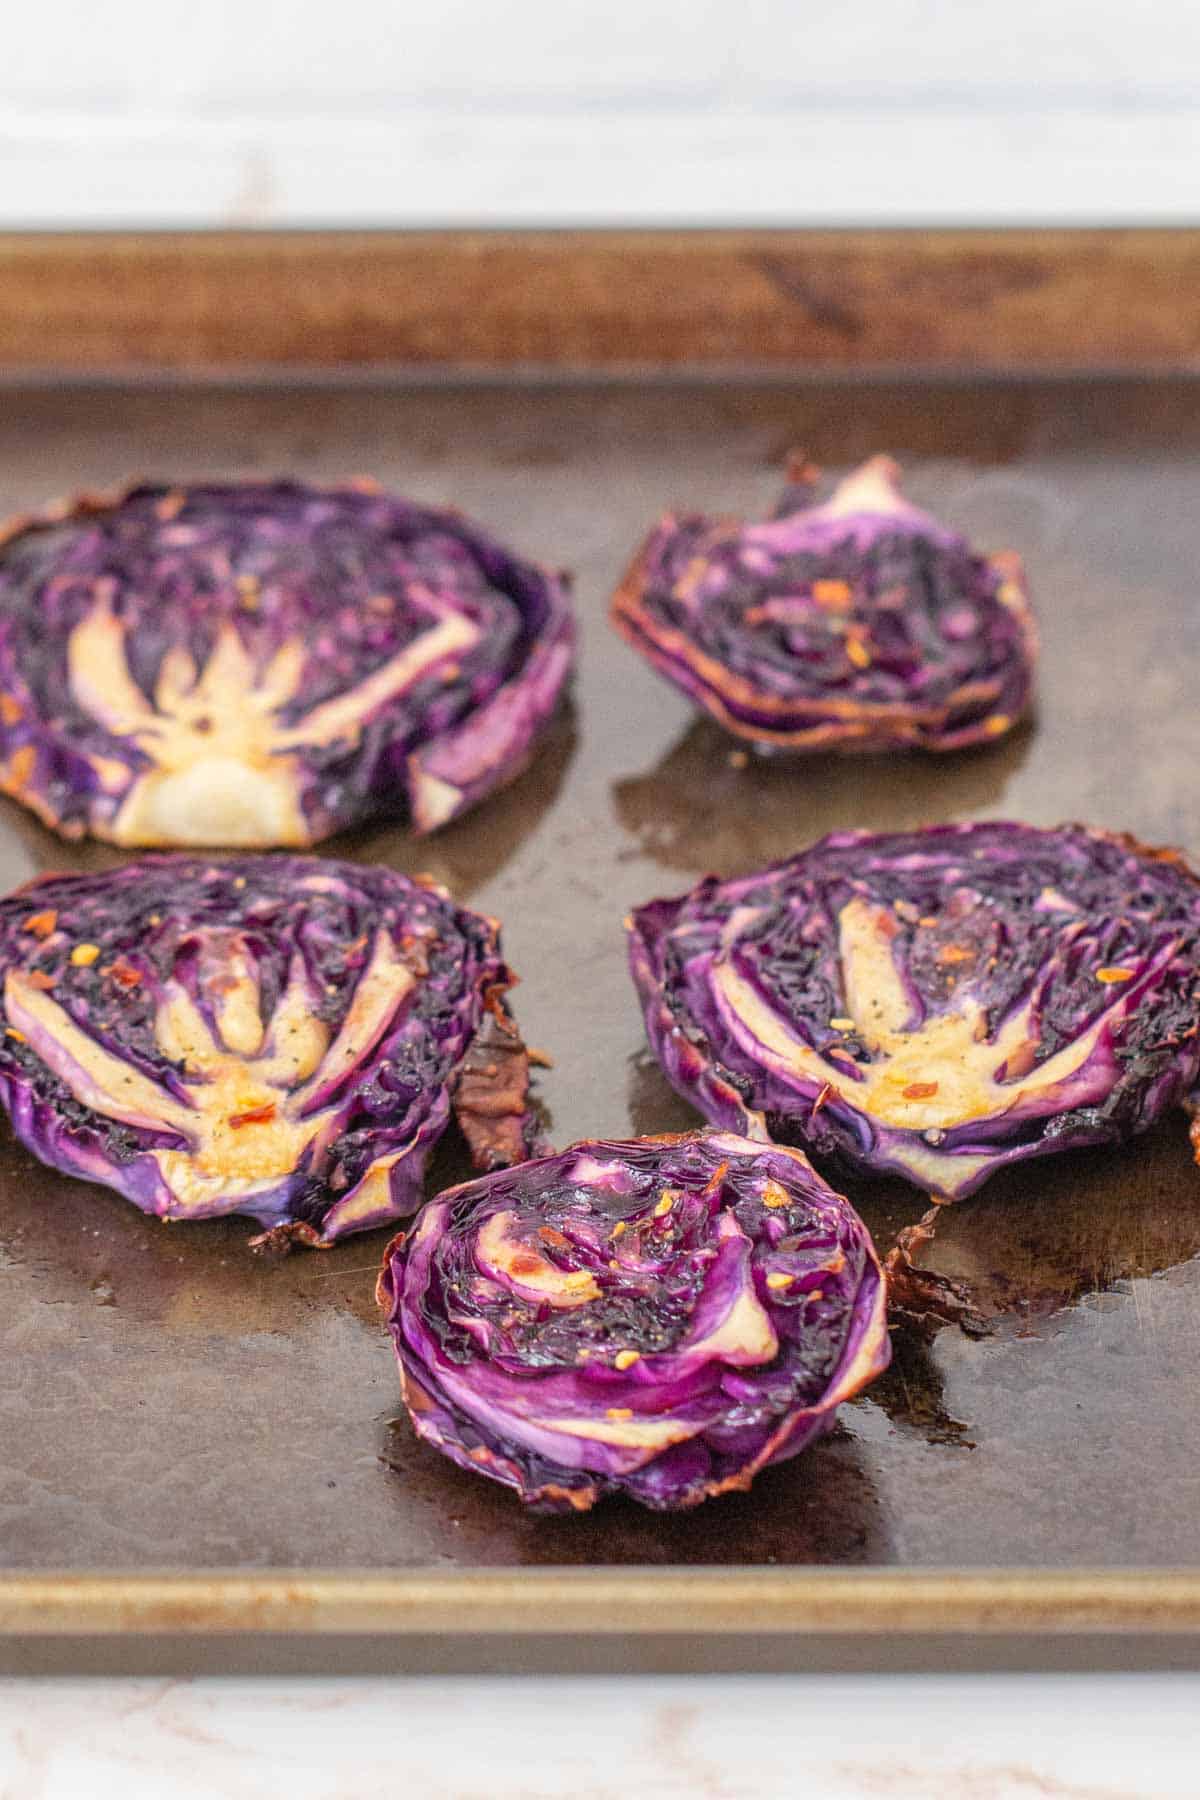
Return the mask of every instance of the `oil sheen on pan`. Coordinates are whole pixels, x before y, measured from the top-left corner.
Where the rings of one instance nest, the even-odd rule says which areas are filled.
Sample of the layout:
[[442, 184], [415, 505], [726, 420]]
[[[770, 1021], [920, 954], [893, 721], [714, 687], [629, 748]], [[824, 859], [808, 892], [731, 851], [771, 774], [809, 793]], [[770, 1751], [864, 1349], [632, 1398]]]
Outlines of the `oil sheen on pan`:
[[464, 1468], [513, 1488], [527, 1504], [549, 1511], [586, 1511], [603, 1495], [621, 1492], [656, 1510], [690, 1508], [712, 1495], [748, 1488], [758, 1470], [796, 1455], [831, 1426], [838, 1406], [872, 1380], [889, 1362], [884, 1282], [869, 1234], [849, 1203], [826, 1186], [801, 1153], [721, 1132], [618, 1141], [591, 1141], [447, 1191], [423, 1210], [411, 1233], [398, 1236], [386, 1252], [378, 1293], [394, 1338], [406, 1403], [418, 1434]]
[[275, 1246], [322, 1244], [413, 1212], [421, 1202], [424, 1165], [455, 1109], [479, 1168], [492, 1168], [529, 1154], [528, 1061], [504, 1002], [513, 978], [502, 959], [495, 921], [455, 906], [443, 889], [381, 869], [292, 856], [245, 857], [213, 862], [178, 855], [150, 857], [105, 874], [46, 876], [0, 902], [0, 959], [5, 1029], [0, 1039], [0, 1093], [20, 1141], [55, 1169], [115, 1188], [144, 1212], [174, 1220], [240, 1213], [258, 1220]]
[[523, 769], [570, 673], [575, 628], [561, 579], [516, 556], [457, 513], [423, 508], [362, 482], [328, 490], [290, 481], [184, 486], [143, 485], [113, 497], [87, 497], [10, 523], [0, 539], [0, 785], [67, 837], [94, 836], [124, 846], [304, 847], [374, 815], [403, 820], [420, 834], [444, 825]]
[[[433, 841], [380, 827], [353, 850], [411, 874], [426, 866], [473, 910], [501, 917], [519, 1023], [555, 1060], [538, 1085], [554, 1115], [555, 1143], [688, 1129], [701, 1123], [648, 1056], [618, 920], [635, 905], [690, 888], [708, 871], [744, 876], [848, 826], [893, 833], [945, 818], [1076, 819], [1200, 851], [1194, 792], [1200, 752], [1191, 571], [1200, 561], [1200, 510], [1193, 502], [1200, 424], [1194, 381], [1044, 382], [1022, 375], [1012, 381], [428, 383], [222, 390], [184, 386], [10, 388], [0, 466], [14, 506], [145, 457], [188, 474], [246, 458], [320, 479], [344, 467], [372, 467], [398, 492], [454, 493], [508, 543], [578, 566], [582, 728], [567, 752], [557, 723], [531, 773]], [[595, 1568], [636, 1596], [643, 1567], [753, 1571], [773, 1600], [801, 1588], [808, 1567], [891, 1570], [972, 1569], [1003, 1590], [1006, 1571], [1138, 1569], [1161, 1594], [1161, 1571], [1197, 1566], [1200, 1348], [1200, 1206], [1182, 1117], [1174, 1114], [1128, 1144], [1012, 1164], [964, 1204], [941, 1209], [932, 1266], [967, 1285], [996, 1328], [987, 1338], [894, 1332], [895, 1365], [839, 1410], [836, 1428], [738, 1493], [678, 1514], [608, 1501], [583, 1514], [531, 1516], [508, 1488], [463, 1471], [414, 1436], [369, 1291], [392, 1227], [264, 1268], [242, 1248], [251, 1226], [237, 1216], [166, 1228], [111, 1192], [59, 1175], [0, 1132], [0, 1239], [8, 1355], [0, 1360], [6, 1516], [0, 1563], [20, 1572], [266, 1569], [431, 1574], [488, 1567], [512, 1594], [529, 1571]], [[1037, 731], [1016, 730], [979, 755], [730, 759], [731, 739], [653, 673], [603, 621], [622, 556], [675, 496], [751, 516], [784, 446], [803, 438], [828, 466], [847, 469], [880, 445], [904, 445], [921, 498], [982, 546], [1016, 544], [1028, 557], [1045, 639]], [[0, 837], [0, 893], [45, 868], [95, 869], [113, 859], [103, 845], [57, 842], [10, 802]], [[923, 1207], [912, 1185], [863, 1175], [845, 1187], [881, 1250]], [[736, 1579], [726, 1617], [745, 1643], [761, 1627]], [[469, 1178], [449, 1127], [436, 1154], [447, 1185]], [[630, 1637], [626, 1660], [652, 1668], [662, 1647]], [[637, 813], [613, 798], [636, 784]], [[906, 1654], [877, 1638], [880, 1663]], [[1080, 1582], [1103, 1605], [1103, 1580]]]
[[877, 750], [899, 746], [948, 751], [1003, 736], [1030, 706], [1037, 641], [1021, 560], [1011, 551], [981, 556], [958, 534], [903, 498], [896, 464], [877, 455], [845, 479], [824, 504], [813, 504], [814, 471], [802, 464], [772, 518], [759, 522], [691, 514], [667, 515], [649, 536], [615, 596], [612, 615], [617, 628], [661, 672], [734, 734], [767, 748]]
[[1087, 1145], [1116, 1144], [1139, 1134], [1173, 1107], [1193, 1107], [1200, 1055], [1200, 883], [1178, 852], [1149, 850], [1131, 839], [1074, 825], [1051, 831], [1013, 823], [979, 823], [893, 834], [839, 833], [764, 871], [726, 882], [709, 877], [684, 896], [638, 907], [629, 922], [629, 953], [652, 1047], [673, 1085], [712, 1121], [731, 1128], [762, 1130], [863, 1171], [901, 1176], [943, 1198], [960, 1199], [1006, 1164]]

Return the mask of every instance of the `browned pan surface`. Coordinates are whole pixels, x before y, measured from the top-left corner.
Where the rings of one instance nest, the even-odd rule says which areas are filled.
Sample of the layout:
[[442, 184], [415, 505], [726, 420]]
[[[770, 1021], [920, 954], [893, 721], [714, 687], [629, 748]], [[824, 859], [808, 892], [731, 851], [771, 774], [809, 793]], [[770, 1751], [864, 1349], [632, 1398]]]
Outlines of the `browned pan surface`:
[[[525, 1034], [555, 1060], [539, 1079], [555, 1139], [679, 1128], [693, 1121], [644, 1054], [639, 1014], [624, 969], [621, 917], [632, 903], [789, 852], [834, 826], [901, 827], [952, 817], [1080, 818], [1200, 852], [1200, 386], [1119, 384], [477, 387], [400, 390], [8, 392], [0, 413], [0, 502], [6, 510], [133, 473], [368, 472], [428, 500], [454, 500], [526, 550], [575, 570], [585, 640], [574, 704], [522, 782], [429, 844], [381, 828], [332, 845], [332, 852], [433, 872], [470, 903], [502, 916]], [[762, 1478], [753, 1492], [671, 1519], [615, 1502], [582, 1519], [542, 1520], [418, 1446], [400, 1412], [393, 1362], [370, 1298], [383, 1233], [272, 1266], [246, 1252], [247, 1222], [163, 1227], [108, 1193], [51, 1175], [0, 1133], [0, 1560], [7, 1569], [730, 1563], [1043, 1566], [1200, 1564], [1200, 1186], [1180, 1119], [1125, 1152], [1064, 1155], [1001, 1176], [944, 1222], [939, 1266], [968, 1276], [997, 1315], [994, 1334], [978, 1343], [946, 1330], [929, 1349], [899, 1338], [894, 1368], [818, 1449]], [[639, 535], [669, 503], [750, 510], [772, 501], [781, 455], [796, 444], [832, 468], [880, 448], [906, 460], [913, 494], [989, 545], [1026, 553], [1046, 646], [1039, 722], [996, 747], [942, 761], [900, 757], [731, 766], [728, 742], [620, 643], [605, 624], [606, 599]], [[6, 889], [42, 868], [109, 864], [117, 852], [68, 848], [3, 801], [0, 882]], [[853, 1194], [881, 1238], [921, 1212], [920, 1197], [897, 1186], [860, 1184]]]

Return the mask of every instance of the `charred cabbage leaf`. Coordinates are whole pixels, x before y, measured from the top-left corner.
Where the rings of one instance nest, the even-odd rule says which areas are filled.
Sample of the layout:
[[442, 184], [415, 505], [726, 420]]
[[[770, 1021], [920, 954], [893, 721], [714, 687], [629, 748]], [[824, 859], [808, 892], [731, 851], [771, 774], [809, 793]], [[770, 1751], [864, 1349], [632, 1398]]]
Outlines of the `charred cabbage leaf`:
[[259, 1220], [281, 1247], [293, 1240], [318, 1244], [407, 1215], [420, 1204], [423, 1167], [456, 1104], [479, 1167], [494, 1167], [529, 1153], [528, 1064], [503, 1000], [513, 978], [502, 960], [496, 922], [455, 906], [441, 888], [378, 868], [287, 856], [204, 860], [158, 855], [105, 874], [49, 876], [0, 901], [0, 959], [5, 1029], [0, 1039], [0, 1094], [18, 1137], [39, 1159], [64, 1172], [113, 1187], [145, 1212], [180, 1220], [240, 1212]]
[[92, 835], [125, 846], [304, 846], [375, 814], [406, 817], [419, 833], [445, 824], [523, 768], [569, 674], [574, 626], [561, 580], [510, 553], [461, 516], [418, 506], [363, 483], [326, 491], [289, 481], [180, 487], [140, 486], [114, 497], [86, 497], [36, 517], [15, 519], [0, 536], [0, 785], [66, 836]]
[[759, 1469], [797, 1453], [832, 1424], [836, 1408], [887, 1366], [883, 1278], [867, 1231], [847, 1201], [824, 1185], [801, 1153], [731, 1135], [700, 1133], [625, 1142], [593, 1141], [450, 1190], [426, 1206], [409, 1234], [396, 1237], [386, 1254], [378, 1291], [395, 1342], [406, 1403], [418, 1434], [460, 1465], [515, 1489], [523, 1500], [545, 1510], [584, 1510], [605, 1494], [623, 1491], [650, 1508], [685, 1508], [729, 1489], [746, 1489]]
[[945, 751], [1000, 736], [1027, 710], [1037, 643], [1020, 560], [1013, 552], [978, 556], [962, 537], [903, 499], [891, 459], [876, 456], [843, 481], [825, 504], [813, 505], [810, 469], [790, 487], [776, 515], [763, 523], [670, 514], [653, 531], [616, 594], [612, 616], [618, 629], [662, 673], [732, 732], [762, 745], [799, 749], [876, 750], [900, 745]]
[[900, 1175], [944, 1198], [961, 1198], [1006, 1164], [1079, 1146], [1121, 1142], [1190, 1097], [1200, 1062], [1200, 883], [1177, 852], [1148, 850], [1133, 840], [1076, 825], [1048, 831], [1016, 823], [979, 823], [887, 835], [841, 832], [764, 871], [734, 880], [705, 879], [687, 895], [642, 906], [628, 922], [631, 964], [653, 1048], [672, 1084], [713, 1122], [738, 1129], [763, 1130], [864, 1170]]

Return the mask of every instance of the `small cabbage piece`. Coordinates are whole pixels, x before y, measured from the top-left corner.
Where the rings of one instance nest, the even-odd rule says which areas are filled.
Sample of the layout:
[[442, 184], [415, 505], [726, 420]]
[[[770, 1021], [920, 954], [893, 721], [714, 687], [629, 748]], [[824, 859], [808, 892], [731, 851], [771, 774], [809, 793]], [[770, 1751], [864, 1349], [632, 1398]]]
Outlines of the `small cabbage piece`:
[[423, 1167], [455, 1107], [479, 1167], [494, 1167], [529, 1153], [528, 1063], [503, 999], [514, 978], [502, 960], [496, 922], [454, 905], [442, 888], [379, 868], [283, 855], [213, 861], [156, 855], [104, 874], [46, 876], [0, 902], [0, 971], [5, 1027], [0, 1039], [0, 1094], [19, 1140], [51, 1167], [113, 1187], [145, 1212], [176, 1220], [240, 1213], [259, 1220], [279, 1249], [294, 1241], [320, 1245], [411, 1213], [421, 1203]]
[[560, 579], [510, 553], [457, 513], [431, 510], [361, 483], [325, 490], [292, 481], [136, 486], [117, 496], [90, 496], [10, 523], [0, 534], [0, 785], [68, 838], [88, 834], [124, 846], [303, 847], [376, 814], [407, 819], [418, 833], [444, 825], [523, 768], [568, 676], [573, 650], [573, 620]]
[[665, 516], [638, 553], [613, 602], [613, 619], [619, 631], [663, 674], [732, 732], [767, 748], [861, 750], [914, 746], [948, 751], [1003, 735], [1029, 707], [1037, 645], [1021, 561], [1012, 551], [981, 557], [960, 536], [902, 498], [895, 463], [876, 456], [845, 479], [825, 504], [813, 505], [809, 469], [790, 487], [774, 518], [752, 523], [693, 514]]
[[1125, 1141], [1189, 1098], [1200, 1066], [1200, 882], [1177, 852], [1149, 850], [1132, 839], [1073, 824], [1054, 831], [1004, 822], [944, 826], [891, 835], [835, 833], [794, 858], [736, 880], [707, 879], [680, 898], [645, 904], [628, 921], [631, 966], [654, 1051], [672, 1084], [716, 1124], [769, 1134], [866, 1171], [901, 1176], [947, 1200], [968, 1194], [1004, 1165], [1066, 1149]]
[[847, 1201], [825, 1186], [801, 1153], [728, 1134], [696, 1133], [625, 1141], [592, 1141], [446, 1191], [388, 1247], [377, 1291], [395, 1342], [406, 1404], [418, 1434], [460, 1465], [515, 1489], [523, 1501], [547, 1511], [585, 1510], [603, 1495], [621, 1491], [653, 1509], [687, 1508], [723, 1491], [747, 1489], [758, 1470], [796, 1454], [831, 1426], [837, 1406], [880, 1373], [889, 1360], [883, 1277], [868, 1232]]

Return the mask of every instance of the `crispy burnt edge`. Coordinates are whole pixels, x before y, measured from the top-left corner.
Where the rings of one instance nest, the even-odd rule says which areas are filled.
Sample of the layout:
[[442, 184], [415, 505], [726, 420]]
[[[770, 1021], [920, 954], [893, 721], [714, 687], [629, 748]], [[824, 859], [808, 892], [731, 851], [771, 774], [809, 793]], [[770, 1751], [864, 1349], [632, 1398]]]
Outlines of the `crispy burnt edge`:
[[[750, 1108], [735, 1087], [721, 1075], [722, 1066], [709, 1039], [697, 1030], [696, 1039], [687, 1036], [665, 1000], [663, 984], [644, 934], [632, 912], [624, 918], [630, 971], [640, 1001], [647, 1037], [656, 1060], [674, 1090], [691, 1106], [701, 1092], [724, 1117], [714, 1128], [733, 1128], [772, 1144], [765, 1114]], [[915, 1259], [934, 1239], [942, 1209], [976, 1193], [976, 1186], [954, 1197], [929, 1194], [930, 1206], [918, 1221], [901, 1229], [881, 1260], [891, 1317], [930, 1338], [945, 1325], [958, 1325], [967, 1335], [985, 1336], [992, 1327], [975, 1305], [968, 1286], [919, 1265]], [[1200, 889], [1200, 873], [1178, 846], [1149, 846], [1131, 833], [1113, 831], [1067, 820], [1050, 829], [1056, 833], [1078, 831], [1152, 862], [1165, 862], [1177, 868]], [[1200, 1087], [1183, 1102], [1194, 1163], [1200, 1167]], [[861, 833], [864, 839], [881, 834]]]
[[[416, 502], [424, 510], [453, 519], [474, 550], [499, 553], [516, 571], [542, 585], [548, 617], [523, 664], [481, 708], [472, 709], [454, 725], [407, 756], [402, 784], [409, 810], [409, 827], [415, 836], [429, 835], [473, 808], [489, 793], [515, 781], [530, 764], [573, 671], [578, 629], [570, 600], [570, 575], [519, 556], [453, 506], [435, 507]], [[13, 726], [32, 720], [45, 731], [28, 691], [23, 697], [0, 688], [0, 790], [30, 809], [45, 825], [69, 842], [89, 837], [115, 844], [103, 821], [65, 821], [35, 784], [38, 745], [27, 737], [11, 751], [5, 746], [11, 725], [4, 715], [5, 705], [20, 709]], [[167, 492], [185, 494], [209, 481], [232, 487], [261, 485], [263, 477], [194, 477], [181, 483], [161, 484], [160, 479], [141, 474], [105, 490], [83, 490], [0, 520], [0, 553], [24, 532], [114, 511], [142, 487], [164, 485]], [[359, 493], [386, 497], [388, 490], [373, 476], [354, 476], [332, 481], [303, 480], [296, 484], [317, 494]], [[303, 852], [348, 827], [343, 822], [326, 827], [309, 827], [304, 838], [286, 848]], [[168, 839], [148, 848], [169, 850], [178, 847]], [[445, 797], [451, 789], [456, 797], [451, 805]]]
[[451, 1083], [451, 1107], [470, 1152], [473, 1168], [484, 1173], [509, 1167], [542, 1153], [530, 1104], [530, 1055], [505, 999], [508, 984], [496, 983], [485, 992], [482, 1019]]
[[[889, 1341], [889, 1282], [867, 1227], [859, 1219], [869, 1263], [877, 1284], [871, 1315], [821, 1401], [786, 1418], [747, 1466], [722, 1479], [699, 1484], [666, 1508], [650, 1510], [688, 1511], [726, 1492], [748, 1492], [758, 1474], [771, 1463], [783, 1459], [789, 1443], [807, 1427], [809, 1431], [801, 1450], [829, 1429], [840, 1406], [871, 1383], [885, 1368], [891, 1354], [881, 1354]], [[569, 1484], [547, 1481], [529, 1488], [519, 1464], [483, 1443], [469, 1450], [460, 1438], [449, 1438], [436, 1422], [435, 1413], [443, 1413], [455, 1427], [470, 1423], [458, 1408], [429, 1391], [398, 1356], [401, 1395], [416, 1434], [466, 1471], [485, 1474], [514, 1491], [524, 1506], [537, 1513], [587, 1512], [601, 1499], [624, 1491], [625, 1483], [604, 1478]], [[375, 1300], [391, 1328], [398, 1297], [392, 1270], [393, 1259], [407, 1243], [408, 1230], [403, 1228], [387, 1242], [375, 1286]], [[720, 1135], [706, 1126], [683, 1132], [646, 1134], [626, 1142], [670, 1146]], [[749, 1140], [765, 1153], [785, 1155], [811, 1174], [816, 1174], [803, 1150], [768, 1140]], [[611, 1152], [621, 1140], [582, 1139], [549, 1156]], [[432, 1203], [450, 1206], [474, 1183], [466, 1182], [441, 1192]], [[837, 1195], [855, 1216], [859, 1217], [845, 1196]]]
[[[645, 603], [651, 555], [662, 534], [678, 526], [675, 514], [666, 514], [638, 548], [611, 600], [610, 619], [618, 633], [663, 676], [733, 735], [750, 743], [800, 751], [830, 749], [867, 752], [910, 747], [940, 753], [998, 740], [1030, 714], [1040, 645], [1022, 560], [1015, 551], [996, 552], [984, 559], [1007, 594], [1002, 603], [1013, 615], [1018, 628], [1020, 692], [1018, 704], [1010, 711], [991, 710], [969, 726], [955, 727], [950, 721], [964, 706], [1001, 699], [1005, 685], [999, 679], [966, 683], [937, 708], [831, 698], [789, 702], [761, 690], [697, 647], [685, 633], [656, 621]], [[796, 729], [777, 728], [768, 722], [771, 714], [814, 714], [820, 722]], [[732, 700], [760, 715], [753, 725], [731, 707]], [[681, 663], [692, 676], [694, 687], [678, 679]]]
[[931, 1195], [932, 1204], [919, 1221], [900, 1230], [882, 1261], [890, 1317], [931, 1340], [944, 1325], [958, 1325], [968, 1336], [983, 1337], [992, 1329], [974, 1303], [968, 1286], [920, 1265], [913, 1259], [934, 1239], [942, 1206], [952, 1203]]

